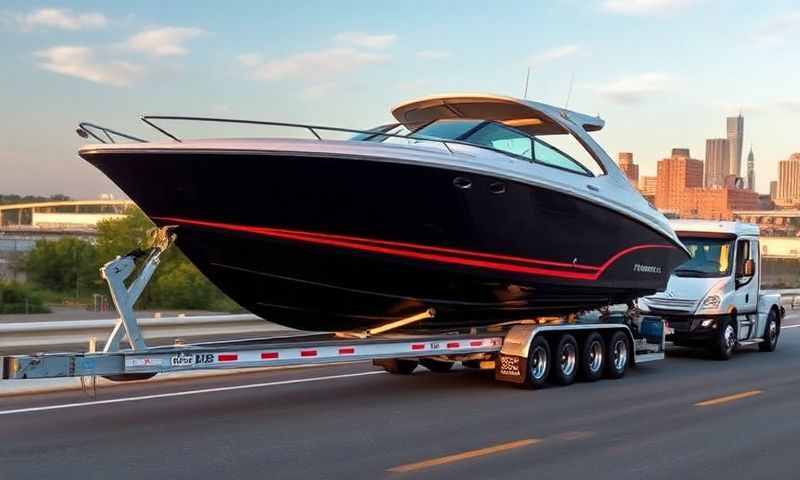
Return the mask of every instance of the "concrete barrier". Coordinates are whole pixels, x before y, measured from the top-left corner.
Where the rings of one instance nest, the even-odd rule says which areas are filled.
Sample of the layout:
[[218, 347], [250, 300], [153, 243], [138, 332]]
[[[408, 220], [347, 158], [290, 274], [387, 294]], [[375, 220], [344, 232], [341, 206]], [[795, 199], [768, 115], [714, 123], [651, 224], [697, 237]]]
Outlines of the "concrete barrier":
[[[50, 351], [54, 348], [79, 344], [88, 344], [90, 338], [95, 337], [98, 342], [104, 342], [116, 324], [116, 319], [98, 320], [58, 321], [42, 322], [25, 322], [0, 324], [0, 350], [28, 348], [32, 351], [46, 346]], [[272, 332], [293, 330], [266, 321], [252, 314], [226, 315], [148, 318], [138, 319], [145, 339], [199, 337], [221, 335], [255, 335]]]

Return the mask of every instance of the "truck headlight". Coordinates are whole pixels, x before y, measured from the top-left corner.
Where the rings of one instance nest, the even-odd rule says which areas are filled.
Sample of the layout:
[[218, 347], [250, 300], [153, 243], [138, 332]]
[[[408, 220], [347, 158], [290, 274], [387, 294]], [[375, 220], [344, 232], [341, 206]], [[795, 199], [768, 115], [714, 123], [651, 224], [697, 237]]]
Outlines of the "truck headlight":
[[721, 301], [719, 295], [711, 295], [706, 297], [703, 301], [701, 306], [701, 310], [710, 309], [717, 309], [720, 305]]

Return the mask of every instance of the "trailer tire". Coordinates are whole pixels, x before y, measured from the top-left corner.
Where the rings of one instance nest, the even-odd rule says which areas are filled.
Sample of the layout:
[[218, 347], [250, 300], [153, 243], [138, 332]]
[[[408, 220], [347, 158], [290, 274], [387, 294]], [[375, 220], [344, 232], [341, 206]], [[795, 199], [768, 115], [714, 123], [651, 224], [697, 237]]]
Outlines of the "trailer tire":
[[777, 347], [778, 340], [780, 333], [780, 326], [775, 309], [772, 309], [768, 315], [764, 335], [764, 340], [759, 345], [759, 350], [763, 352], [773, 352]]
[[550, 376], [553, 383], [565, 386], [572, 384], [575, 380], [578, 369], [578, 345], [574, 336], [570, 334], [562, 334], [555, 348], [552, 351], [552, 355]]
[[373, 364], [384, 368], [384, 370], [391, 374], [408, 375], [412, 374], [418, 364], [417, 360], [399, 359], [383, 359], [381, 360], [375, 360]]
[[601, 335], [597, 332], [591, 332], [583, 341], [580, 359], [580, 375], [581, 379], [588, 382], [592, 382], [601, 378], [604, 372], [605, 362], [605, 344]]
[[618, 379], [624, 376], [629, 362], [630, 345], [627, 335], [621, 331], [616, 331], [609, 336], [606, 349], [605, 368], [606, 377], [612, 379]]
[[549, 344], [543, 336], [537, 335], [532, 341], [528, 352], [526, 378], [524, 384], [528, 388], [535, 389], [542, 388], [546, 383], [550, 370], [550, 359], [551, 357]]
[[715, 357], [719, 360], [727, 361], [731, 358], [735, 350], [737, 342], [737, 334], [735, 322], [735, 315], [732, 315], [720, 322], [720, 327], [718, 333], [717, 339], [713, 341], [711, 349]]
[[449, 372], [452, 368], [455, 362], [451, 362], [427, 358], [423, 358], [419, 360], [419, 364], [431, 371], [439, 373], [444, 373]]

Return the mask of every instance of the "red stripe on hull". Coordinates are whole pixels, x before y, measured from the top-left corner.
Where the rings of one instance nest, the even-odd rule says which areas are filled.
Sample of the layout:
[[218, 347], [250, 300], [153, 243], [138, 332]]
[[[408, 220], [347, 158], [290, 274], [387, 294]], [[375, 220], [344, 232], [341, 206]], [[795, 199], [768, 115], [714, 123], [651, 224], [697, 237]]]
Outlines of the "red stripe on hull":
[[[670, 245], [647, 244], [630, 247], [615, 254], [600, 266], [591, 266], [516, 257], [422, 245], [327, 234], [262, 227], [256, 227], [168, 217], [152, 217], [161, 221], [242, 232], [321, 245], [333, 246], [355, 250], [396, 256], [413, 259], [517, 273], [577, 280], [596, 281], [615, 262], [624, 255], [638, 250], [657, 248], [676, 248]], [[480, 258], [503, 260], [565, 268], [585, 270], [581, 271], [552, 269], [485, 260]], [[449, 253], [469, 256], [443, 255]]]

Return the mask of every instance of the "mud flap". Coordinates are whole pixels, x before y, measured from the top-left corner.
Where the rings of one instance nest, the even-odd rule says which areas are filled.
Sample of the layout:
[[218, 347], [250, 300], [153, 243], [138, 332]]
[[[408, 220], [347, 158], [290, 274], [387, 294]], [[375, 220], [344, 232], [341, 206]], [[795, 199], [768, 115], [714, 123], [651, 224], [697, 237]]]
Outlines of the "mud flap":
[[525, 383], [527, 370], [527, 358], [514, 355], [507, 355], [500, 353], [495, 366], [495, 380], [520, 384]]

